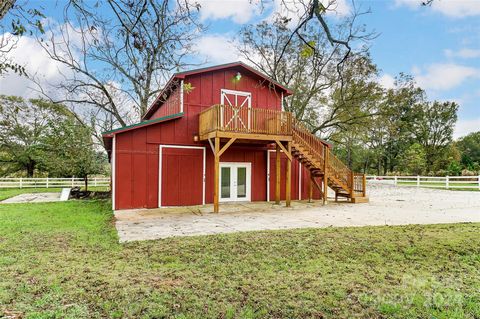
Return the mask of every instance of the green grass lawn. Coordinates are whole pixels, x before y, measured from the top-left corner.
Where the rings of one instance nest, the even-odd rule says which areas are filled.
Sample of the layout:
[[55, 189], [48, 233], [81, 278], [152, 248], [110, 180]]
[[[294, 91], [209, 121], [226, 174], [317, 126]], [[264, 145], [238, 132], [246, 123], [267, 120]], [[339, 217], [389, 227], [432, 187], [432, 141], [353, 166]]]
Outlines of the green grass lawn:
[[52, 203], [0, 205], [0, 317], [13, 314], [25, 318], [357, 318], [480, 318], [480, 224], [391, 227], [338, 228], [251, 232], [233, 234], [179, 238], [123, 244], [118, 244], [109, 201], [73, 201]]

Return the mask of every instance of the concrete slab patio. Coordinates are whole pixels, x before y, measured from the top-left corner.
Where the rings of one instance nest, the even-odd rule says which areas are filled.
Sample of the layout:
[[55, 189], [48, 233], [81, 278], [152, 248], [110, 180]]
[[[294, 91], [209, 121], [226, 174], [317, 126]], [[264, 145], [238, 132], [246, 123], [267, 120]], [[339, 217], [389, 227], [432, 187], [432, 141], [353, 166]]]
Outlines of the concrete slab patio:
[[51, 193], [31, 193], [21, 194], [1, 201], [1, 203], [29, 203], [46, 202], [50, 202], [61, 201], [61, 193], [59, 192], [53, 192]]
[[330, 227], [423, 224], [474, 222], [480, 222], [480, 192], [470, 191], [455, 191], [376, 185], [372, 184], [368, 186], [370, 203], [362, 204], [352, 204], [344, 202], [330, 202], [324, 207], [320, 202], [308, 203], [304, 201], [293, 201], [291, 209], [264, 202], [238, 204], [220, 204], [220, 214], [214, 214], [212, 205], [176, 208], [129, 210], [115, 212], [116, 226], [121, 242], [156, 239], [178, 236], [204, 235], [245, 231], [318, 227]]

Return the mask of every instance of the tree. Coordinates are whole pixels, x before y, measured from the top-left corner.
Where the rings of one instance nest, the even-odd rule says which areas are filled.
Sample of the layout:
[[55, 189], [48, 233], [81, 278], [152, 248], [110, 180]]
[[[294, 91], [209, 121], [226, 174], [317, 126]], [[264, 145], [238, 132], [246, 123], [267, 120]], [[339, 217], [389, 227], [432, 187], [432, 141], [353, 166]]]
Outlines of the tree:
[[27, 3], [17, 4], [17, 0], [2, 0], [0, 3], [0, 77], [10, 71], [22, 76], [27, 76], [24, 66], [20, 65], [11, 59], [7, 57], [7, 53], [14, 49], [19, 36], [23, 35], [27, 32], [31, 34], [35, 31], [42, 33], [44, 32], [43, 25], [40, 18], [45, 18], [42, 12], [36, 8], [27, 8]]
[[[247, 26], [242, 29], [239, 34], [240, 41], [238, 47], [244, 58], [260, 70], [276, 81], [292, 89], [296, 93], [284, 101], [285, 110], [293, 112], [296, 118], [305, 123], [313, 133], [320, 133], [325, 137], [330, 131], [354, 123], [365, 115], [355, 111], [347, 110], [349, 106], [355, 105], [352, 100], [358, 99], [364, 90], [369, 90], [368, 78], [373, 79], [376, 74], [376, 69], [365, 52], [357, 52], [346, 61], [343, 61], [345, 50], [342, 46], [329, 47], [329, 39], [325, 34], [316, 32], [316, 26], [312, 24], [301, 30], [296, 30], [297, 37], [291, 38], [291, 30], [288, 25], [290, 20], [277, 15], [272, 23], [262, 22], [254, 26]], [[341, 29], [347, 29], [353, 25], [348, 24], [337, 27]], [[336, 92], [335, 102], [331, 95], [332, 90]], [[337, 68], [339, 62], [343, 64], [341, 72]], [[307, 38], [309, 45], [304, 45]], [[348, 89], [350, 94], [344, 94]], [[358, 90], [353, 89], [354, 84]]]
[[[327, 17], [328, 13], [335, 12], [339, 4], [337, 0], [330, 0], [326, 1], [316, 0], [299, 0], [294, 2], [283, 0], [279, 4], [283, 12], [284, 11], [298, 16], [298, 22], [282, 47], [287, 48], [296, 37], [307, 47], [313, 52], [315, 48], [310, 39], [303, 36], [300, 31], [313, 25], [316, 30], [318, 35], [323, 35], [327, 40], [331, 47], [336, 48], [344, 48], [343, 56], [339, 61], [336, 66], [339, 75], [341, 76], [343, 65], [348, 59], [352, 51], [352, 42], [366, 36], [359, 36], [359, 33], [364, 33], [363, 28], [356, 27], [356, 19], [367, 12], [362, 13], [355, 11], [346, 21], [347, 25], [338, 32], [332, 28], [332, 26]], [[285, 50], [281, 50], [277, 60], [282, 60]], [[356, 8], [354, 0], [352, 0], [353, 7]], [[283, 19], [290, 19], [287, 14]]]
[[457, 146], [461, 153], [461, 162], [464, 167], [470, 170], [480, 170], [480, 131], [478, 132], [471, 133], [459, 139], [457, 143]]
[[427, 164], [426, 153], [422, 145], [418, 144], [419, 143], [414, 143], [401, 155], [400, 160], [400, 167], [402, 171], [411, 174], [417, 175], [421, 175], [424, 171]]
[[7, 13], [14, 5], [16, 1], [17, 0], [3, 0], [0, 4], [0, 20], [3, 19], [3, 18]]
[[136, 121], [144, 114], [152, 101], [156, 98], [167, 78], [172, 72], [187, 64], [184, 58], [191, 53], [192, 42], [200, 33], [202, 27], [196, 23], [196, 11], [191, 11], [190, 2], [149, 0], [134, 1], [122, 0], [112, 0], [104, 2], [95, 2], [71, 1], [65, 8], [64, 24], [49, 26], [49, 30], [43, 37], [39, 37], [39, 42], [50, 57], [62, 65], [67, 66], [71, 71], [64, 74], [61, 83], [52, 84], [52, 90], [45, 90], [39, 85], [38, 90], [53, 101], [67, 105], [83, 122], [90, 125], [98, 138], [100, 132], [108, 130], [117, 125], [125, 126], [128, 122]]
[[42, 144], [46, 129], [50, 123], [58, 123], [71, 115], [64, 106], [50, 103], [44, 100], [38, 99], [25, 100], [19, 97], [8, 96], [0, 95], [0, 163], [3, 167], [4, 174], [10, 174], [23, 171], [29, 178], [33, 176], [39, 164], [42, 160]]
[[417, 105], [419, 117], [416, 122], [413, 123], [413, 131], [415, 136], [415, 140], [424, 147], [427, 157], [427, 170], [430, 171], [434, 168], [435, 161], [442, 157], [442, 153], [445, 152], [447, 147], [452, 141], [454, 127], [457, 121], [458, 104], [454, 102], [441, 102], [435, 101], [433, 102], [428, 102]]
[[25, 100], [19, 97], [5, 96], [0, 96], [0, 158], [1, 172], [6, 175], [26, 173], [27, 177], [32, 177], [36, 174], [47, 175], [54, 177], [65, 177], [76, 176], [84, 178], [87, 186], [87, 178], [89, 174], [101, 173], [104, 154], [100, 155], [94, 148], [91, 131], [76, 119], [74, 115], [64, 106], [60, 104], [55, 104], [45, 100], [37, 99]]
[[98, 174], [103, 172], [102, 162], [105, 162], [105, 154], [96, 151], [93, 144], [91, 130], [80, 123], [75, 118], [71, 117], [60, 123], [56, 122], [50, 121], [46, 128], [46, 133], [43, 139], [42, 157], [46, 160], [42, 161], [41, 169], [48, 172], [49, 176], [65, 177], [66, 176], [76, 176], [84, 179], [85, 185], [85, 189], [88, 190], [88, 176], [94, 174]]

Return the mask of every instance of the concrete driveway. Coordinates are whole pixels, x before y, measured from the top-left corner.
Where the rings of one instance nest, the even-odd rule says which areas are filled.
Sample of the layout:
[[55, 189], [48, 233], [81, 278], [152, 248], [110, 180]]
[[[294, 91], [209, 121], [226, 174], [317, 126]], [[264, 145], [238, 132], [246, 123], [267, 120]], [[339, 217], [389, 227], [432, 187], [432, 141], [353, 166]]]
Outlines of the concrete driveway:
[[308, 203], [304, 201], [293, 201], [291, 209], [264, 202], [238, 204], [220, 204], [220, 213], [214, 215], [212, 205], [190, 207], [115, 211], [116, 225], [121, 242], [156, 239], [178, 236], [187, 236], [261, 230], [321, 227], [330, 227], [421, 224], [453, 223], [466, 222], [480, 222], [480, 192], [468, 191], [454, 191], [390, 186], [390, 185], [370, 185], [368, 187], [370, 203], [364, 204], [351, 204], [344, 202], [330, 202], [324, 207], [320, 202]]

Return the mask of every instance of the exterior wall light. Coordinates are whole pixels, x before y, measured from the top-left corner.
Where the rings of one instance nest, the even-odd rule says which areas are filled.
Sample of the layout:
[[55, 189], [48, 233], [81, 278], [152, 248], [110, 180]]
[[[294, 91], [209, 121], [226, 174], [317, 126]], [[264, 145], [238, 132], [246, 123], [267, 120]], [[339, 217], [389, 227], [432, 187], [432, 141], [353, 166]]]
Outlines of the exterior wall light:
[[240, 81], [240, 80], [242, 76], [240, 72], [237, 72], [236, 76], [235, 77], [236, 81]]

